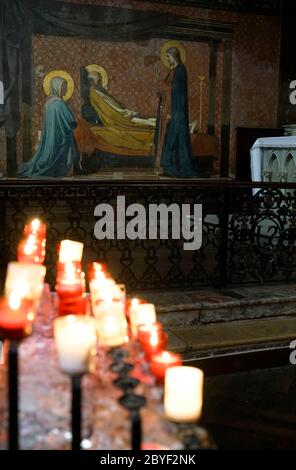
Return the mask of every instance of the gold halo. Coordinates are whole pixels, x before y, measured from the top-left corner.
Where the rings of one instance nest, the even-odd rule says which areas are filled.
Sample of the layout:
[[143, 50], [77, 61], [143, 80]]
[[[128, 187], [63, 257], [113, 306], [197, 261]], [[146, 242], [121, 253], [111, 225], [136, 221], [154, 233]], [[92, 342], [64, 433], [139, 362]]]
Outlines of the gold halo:
[[161, 48], [160, 55], [162, 62], [167, 68], [171, 68], [171, 67], [168, 62], [166, 55], [167, 50], [172, 47], [174, 47], [178, 49], [179, 50], [182, 62], [185, 63], [186, 59], [186, 51], [184, 45], [178, 41], [174, 40], [170, 40], [163, 44]]
[[67, 92], [65, 96], [63, 96], [64, 101], [67, 101], [73, 95], [74, 89], [74, 82], [70, 74], [67, 72], [63, 70], [51, 70], [45, 77], [43, 83], [43, 88], [46, 95], [49, 96], [50, 92], [50, 86], [51, 80], [55, 77], [59, 77], [65, 79], [67, 82]]
[[85, 67], [88, 73], [93, 72], [97, 72], [101, 75], [102, 79], [102, 85], [106, 90], [108, 86], [108, 75], [105, 69], [101, 66], [97, 64], [90, 64]]

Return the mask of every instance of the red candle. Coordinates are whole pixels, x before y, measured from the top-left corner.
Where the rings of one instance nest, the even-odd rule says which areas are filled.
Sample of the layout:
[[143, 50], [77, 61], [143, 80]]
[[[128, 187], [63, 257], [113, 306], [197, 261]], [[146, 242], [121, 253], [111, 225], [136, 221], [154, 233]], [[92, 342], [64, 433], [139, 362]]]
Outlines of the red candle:
[[86, 303], [85, 282], [84, 275], [81, 271], [79, 262], [68, 262], [64, 263], [59, 263], [56, 290], [59, 300], [59, 315], [72, 314], [86, 314]]
[[166, 370], [171, 367], [180, 366], [182, 365], [182, 358], [180, 354], [174, 353], [167, 351], [163, 351], [152, 356], [150, 365], [151, 371], [156, 377], [160, 381], [164, 380]]
[[27, 235], [29, 236], [21, 241], [18, 246], [18, 251], [17, 260], [20, 262], [43, 264], [45, 257], [45, 246], [46, 242], [45, 238], [41, 239], [37, 238], [35, 234]]
[[151, 329], [151, 334], [148, 341], [141, 342], [141, 345], [146, 354], [146, 355], [149, 360], [151, 356], [165, 349], [167, 345], [168, 335], [162, 331], [152, 330]]
[[16, 340], [21, 339], [31, 334], [32, 330], [32, 323], [34, 319], [34, 312], [32, 311], [30, 303], [20, 299], [16, 292], [10, 293], [9, 299], [0, 299], [0, 333], [4, 338]]
[[138, 333], [137, 337], [140, 343], [142, 344], [149, 343], [151, 338], [151, 335], [154, 334], [161, 336], [163, 329], [162, 324], [159, 322], [155, 322], [150, 324], [140, 325], [138, 327]]
[[25, 236], [34, 235], [38, 238], [41, 239], [45, 239], [46, 235], [46, 224], [42, 223], [41, 222], [40, 220], [36, 218], [37, 219], [32, 220], [29, 224], [26, 224], [24, 230], [24, 234]]
[[106, 264], [97, 262], [93, 262], [88, 265], [88, 281], [90, 282], [94, 279], [101, 278], [103, 273], [104, 274], [107, 275], [107, 269]]

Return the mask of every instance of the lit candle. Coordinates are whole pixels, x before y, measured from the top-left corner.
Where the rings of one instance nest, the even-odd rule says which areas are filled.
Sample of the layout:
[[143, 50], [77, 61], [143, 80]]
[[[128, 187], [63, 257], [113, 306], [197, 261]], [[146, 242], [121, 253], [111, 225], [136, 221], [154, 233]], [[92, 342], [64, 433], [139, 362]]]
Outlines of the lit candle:
[[119, 301], [112, 301], [110, 298], [109, 300], [105, 300], [96, 302], [97, 303], [93, 305], [93, 313], [97, 321], [99, 321], [110, 314], [119, 318], [125, 319], [124, 304], [123, 302]]
[[193, 367], [183, 366], [171, 367], [166, 370], [165, 375], [164, 404], [165, 414], [168, 419], [180, 423], [195, 422], [200, 418], [202, 409], [203, 395], [203, 381], [204, 375], [201, 370]]
[[101, 321], [97, 322], [97, 327], [98, 341], [101, 346], [112, 347], [116, 347], [120, 346], [124, 344], [128, 341], [127, 326], [126, 319], [117, 315], [109, 314], [104, 316]]
[[88, 277], [89, 283], [94, 279], [95, 279], [101, 275], [102, 274], [104, 274], [104, 276], [107, 272], [107, 268], [105, 264], [103, 263], [95, 262], [93, 262], [89, 264], [88, 269]]
[[64, 263], [73, 261], [74, 262], [81, 262], [82, 258], [83, 250], [83, 243], [78, 242], [69, 240], [64, 240], [60, 242], [59, 259], [59, 263]]
[[150, 359], [151, 356], [163, 350], [167, 347], [168, 335], [161, 330], [152, 329], [149, 336], [145, 340], [141, 342], [141, 345], [146, 354], [146, 356]]
[[25, 299], [32, 302], [35, 307], [35, 311], [38, 308], [43, 290], [44, 281], [46, 270], [45, 266], [41, 265], [21, 262], [10, 262], [8, 265], [5, 286], [5, 297], [8, 298], [12, 292], [17, 292], [21, 299]]
[[18, 248], [17, 260], [20, 262], [34, 263], [41, 264], [44, 262], [45, 256], [45, 251], [46, 239], [38, 239], [35, 234], [31, 234], [19, 243]]
[[152, 373], [158, 380], [163, 381], [164, 379], [166, 370], [171, 367], [176, 367], [182, 365], [182, 358], [180, 354], [174, 353], [167, 351], [163, 351], [153, 355], [150, 364], [150, 368]]
[[71, 261], [60, 264], [56, 287], [56, 291], [59, 299], [59, 315], [71, 314], [84, 314], [86, 311], [86, 306], [85, 283], [84, 274], [80, 268], [79, 263]]
[[34, 314], [27, 303], [23, 300], [19, 296], [18, 292], [11, 292], [8, 298], [0, 300], [0, 332], [3, 337], [9, 339], [21, 339], [31, 334], [32, 330], [32, 322], [34, 319]]
[[156, 322], [154, 323], [143, 325], [139, 325], [138, 330], [137, 336], [139, 341], [141, 344], [148, 343], [150, 342], [152, 333], [153, 333], [155, 338], [155, 332], [160, 336], [163, 332], [163, 327], [161, 323], [160, 322]]
[[25, 225], [24, 232], [25, 236], [28, 236], [32, 234], [36, 236], [41, 239], [46, 237], [46, 225], [43, 223], [37, 218], [36, 218], [29, 223], [30, 224]]
[[149, 303], [139, 303], [138, 299], [133, 299], [130, 310], [130, 318], [132, 333], [134, 337], [137, 337], [138, 327], [140, 325], [144, 325], [151, 324], [156, 322], [156, 314], [154, 305]]
[[91, 301], [93, 306], [99, 301], [103, 300], [107, 301], [111, 301], [114, 297], [115, 291], [115, 285], [116, 287], [115, 281], [111, 278], [107, 278], [102, 271], [100, 275], [99, 275], [89, 283], [91, 297]]
[[125, 315], [125, 307], [123, 302], [119, 301], [113, 301], [110, 297], [108, 300], [98, 301], [93, 307], [93, 313], [96, 321], [99, 343], [106, 346], [113, 346], [120, 345], [128, 341], [127, 326], [127, 321]]
[[81, 375], [89, 371], [91, 357], [96, 344], [96, 339], [95, 324], [92, 318], [87, 316], [67, 315], [67, 316], [58, 318], [54, 320], [54, 335], [56, 344], [56, 348], [60, 367], [63, 372], [70, 375]]

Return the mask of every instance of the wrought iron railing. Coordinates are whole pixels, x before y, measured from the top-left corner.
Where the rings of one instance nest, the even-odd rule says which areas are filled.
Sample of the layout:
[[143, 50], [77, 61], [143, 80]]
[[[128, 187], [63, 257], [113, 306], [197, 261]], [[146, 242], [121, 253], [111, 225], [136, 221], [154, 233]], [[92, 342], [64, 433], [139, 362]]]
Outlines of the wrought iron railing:
[[[83, 241], [85, 245], [84, 263], [97, 259], [107, 262], [112, 273], [118, 281], [126, 284], [129, 290], [182, 288], [209, 285], [220, 287], [236, 283], [296, 280], [296, 184], [282, 183], [243, 183], [213, 180], [151, 181], [103, 181], [83, 179], [79, 180], [8, 180], [0, 182], [0, 219], [1, 279], [3, 279], [7, 262], [15, 258], [17, 245], [28, 217], [39, 215], [47, 224], [47, 281], [54, 285], [58, 241], [66, 237]], [[196, 251], [183, 251], [183, 240], [97, 240], [94, 236], [94, 207], [101, 202], [115, 204], [118, 195], [126, 196], [126, 204], [137, 202], [147, 207], [151, 203], [203, 204], [203, 240], [201, 249]], [[253, 188], [261, 188], [254, 196]]]

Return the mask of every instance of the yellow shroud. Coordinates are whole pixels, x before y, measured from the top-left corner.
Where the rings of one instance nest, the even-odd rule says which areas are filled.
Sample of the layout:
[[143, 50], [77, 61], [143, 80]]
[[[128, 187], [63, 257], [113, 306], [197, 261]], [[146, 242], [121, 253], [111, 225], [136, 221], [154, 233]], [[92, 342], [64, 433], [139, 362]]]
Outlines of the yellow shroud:
[[154, 134], [154, 130], [151, 126], [135, 123], [132, 120], [110, 104], [112, 98], [108, 96], [107, 100], [103, 99], [95, 90], [90, 90], [89, 96], [91, 105], [96, 111], [99, 116], [103, 126], [91, 127], [91, 132], [96, 136], [96, 147], [100, 150], [121, 155], [142, 156], [152, 156], [152, 151], [153, 140]]

